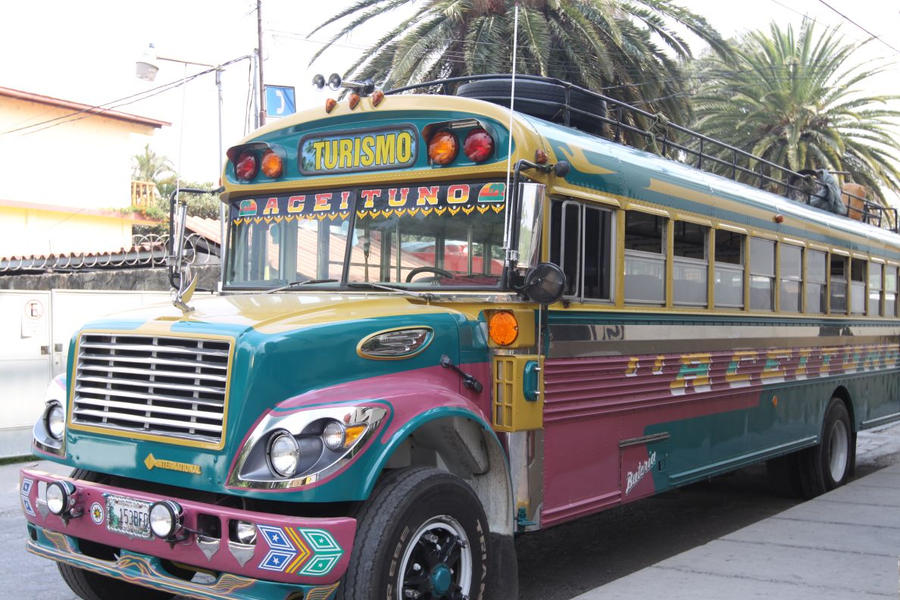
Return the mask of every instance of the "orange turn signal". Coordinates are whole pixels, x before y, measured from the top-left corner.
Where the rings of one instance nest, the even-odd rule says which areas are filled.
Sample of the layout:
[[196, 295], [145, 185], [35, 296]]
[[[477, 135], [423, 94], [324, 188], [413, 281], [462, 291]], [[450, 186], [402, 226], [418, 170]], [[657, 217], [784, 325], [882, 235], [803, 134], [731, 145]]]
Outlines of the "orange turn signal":
[[452, 162], [456, 158], [459, 148], [459, 144], [455, 135], [450, 130], [441, 130], [434, 134], [429, 141], [428, 146], [428, 153], [429, 159], [433, 164], [442, 165], [446, 165]]
[[281, 157], [277, 153], [270, 149], [263, 154], [261, 165], [262, 172], [269, 178], [280, 178], [283, 172], [283, 162]]
[[500, 346], [507, 346], [513, 343], [517, 339], [519, 331], [519, 324], [514, 314], [507, 311], [497, 311], [490, 316], [488, 322], [488, 330], [491, 341]]

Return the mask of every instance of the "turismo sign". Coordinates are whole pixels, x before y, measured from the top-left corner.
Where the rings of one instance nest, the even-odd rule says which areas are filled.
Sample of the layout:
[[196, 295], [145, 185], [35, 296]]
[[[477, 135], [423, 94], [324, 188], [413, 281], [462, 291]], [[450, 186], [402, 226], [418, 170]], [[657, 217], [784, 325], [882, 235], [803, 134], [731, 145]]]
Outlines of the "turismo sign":
[[500, 182], [484, 183], [463, 183], [444, 185], [420, 185], [348, 188], [308, 193], [243, 199], [232, 207], [232, 221], [236, 224], [265, 223], [299, 220], [347, 219], [354, 210], [358, 219], [375, 218], [427, 216], [431, 215], [451, 217], [492, 212], [498, 214], [504, 210], [505, 194], [505, 184]]
[[382, 128], [331, 133], [324, 135], [312, 134], [302, 138], [299, 145], [299, 170], [305, 175], [335, 174], [340, 173], [405, 168], [414, 165], [417, 153], [417, 133], [411, 125], [387, 129]]

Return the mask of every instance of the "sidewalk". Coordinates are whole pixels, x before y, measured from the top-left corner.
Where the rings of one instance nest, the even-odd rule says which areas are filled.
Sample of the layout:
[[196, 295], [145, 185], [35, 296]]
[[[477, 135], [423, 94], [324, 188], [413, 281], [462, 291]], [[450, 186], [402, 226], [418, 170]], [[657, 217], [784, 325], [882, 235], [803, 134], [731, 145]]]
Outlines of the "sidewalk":
[[755, 599], [778, 600], [855, 600], [861, 598], [898, 598], [898, 558], [900, 554], [900, 463], [880, 470], [826, 494], [701, 546], [694, 548], [578, 596], [574, 600], [600, 600], [658, 598], [669, 600], [744, 600]]

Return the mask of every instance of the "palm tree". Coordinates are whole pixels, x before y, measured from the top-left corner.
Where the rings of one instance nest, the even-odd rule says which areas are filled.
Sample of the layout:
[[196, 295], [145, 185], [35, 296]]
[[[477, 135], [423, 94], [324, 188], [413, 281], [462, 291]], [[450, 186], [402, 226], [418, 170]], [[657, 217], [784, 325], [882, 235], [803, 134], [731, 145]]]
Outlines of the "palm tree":
[[[691, 56], [689, 45], [673, 26], [682, 26], [707, 42], [717, 51], [727, 56], [728, 46], [704, 18], [673, 4], [671, 0], [520, 0], [517, 72], [562, 79], [637, 105], [648, 111], [662, 113], [670, 120], [685, 122], [691, 113], [678, 62]], [[409, 5], [413, 12], [388, 31], [345, 72], [349, 79], [373, 79], [380, 87], [389, 88], [441, 78], [511, 71], [514, 0], [358, 0], [354, 5], [333, 16], [313, 31], [342, 20], [344, 26], [315, 54], [314, 61], [327, 47], [380, 14]]]
[[170, 159], [151, 150], [147, 143], [142, 152], [133, 156], [132, 176], [134, 180], [154, 183], [160, 196], [165, 198], [174, 187], [177, 177]]
[[698, 93], [694, 96], [695, 129], [791, 170], [820, 169], [848, 172], [851, 179], [873, 191], [876, 201], [886, 203], [882, 188], [900, 192], [900, 173], [896, 157], [900, 155], [900, 145], [891, 129], [896, 126], [900, 112], [888, 106], [899, 99], [898, 95], [870, 96], [858, 92], [869, 79], [883, 70], [883, 66], [853, 64], [850, 60], [865, 42], [845, 44], [835, 28], [818, 35], [812, 21], [804, 20], [796, 36], [791, 25], [784, 29], [772, 22], [768, 31], [751, 32], [737, 42], [736, 59], [728, 64], [715, 56], [704, 57], [696, 66]]

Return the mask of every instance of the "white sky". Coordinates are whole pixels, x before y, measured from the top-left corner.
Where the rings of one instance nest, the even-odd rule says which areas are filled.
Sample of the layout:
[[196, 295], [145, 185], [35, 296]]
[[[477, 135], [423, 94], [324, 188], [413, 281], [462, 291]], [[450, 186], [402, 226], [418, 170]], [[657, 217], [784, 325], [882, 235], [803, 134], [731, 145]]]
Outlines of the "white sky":
[[[158, 55], [215, 65], [252, 52], [256, 44], [256, 0], [155, 0], [151, 3], [120, 0], [30, 0], [3, 3], [0, 31], [0, 85], [89, 104], [103, 104], [181, 78], [186, 72], [182, 65], [162, 62], [154, 84], [135, 78], [135, 62], [149, 42], [154, 43]], [[322, 104], [327, 95], [309, 84], [315, 73], [343, 72], [356, 55], [385, 30], [378, 24], [355, 34], [308, 68], [310, 57], [328, 36], [322, 32], [306, 40], [309, 30], [354, 0], [262, 0], [266, 84], [295, 85], [299, 107]], [[212, 73], [177, 89], [117, 109], [173, 123], [150, 139], [152, 149], [171, 158], [186, 178], [197, 181], [218, 180], [218, 139], [216, 113], [216, 89]], [[869, 37], [826, 7], [823, 0], [680, 0], [680, 4], [704, 16], [725, 36], [752, 29], [767, 28], [771, 19], [798, 27], [803, 14], [809, 14], [822, 25], [840, 25], [847, 41]], [[895, 0], [827, 0], [829, 4], [900, 50], [900, 4]], [[243, 138], [248, 88], [247, 61], [229, 67], [223, 77], [225, 103], [224, 148]], [[865, 91], [870, 94], [900, 94], [900, 53], [877, 41], [870, 43], [860, 62], [882, 57], [895, 62], [890, 72]], [[0, 135], [0, 144], [14, 144], [17, 134]], [[703, 47], [698, 41], [691, 45], [698, 54]], [[396, 23], [396, 17], [387, 16], [387, 23]], [[134, 153], [143, 145], [137, 142]]]

